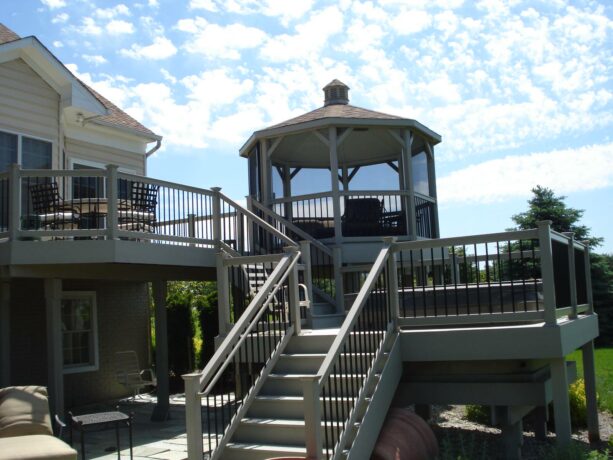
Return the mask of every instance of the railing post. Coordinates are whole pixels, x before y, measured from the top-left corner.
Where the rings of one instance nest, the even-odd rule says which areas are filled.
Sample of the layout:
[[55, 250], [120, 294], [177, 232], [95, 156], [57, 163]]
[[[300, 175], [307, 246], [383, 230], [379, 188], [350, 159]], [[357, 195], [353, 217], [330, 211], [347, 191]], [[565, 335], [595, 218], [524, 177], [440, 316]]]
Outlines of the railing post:
[[303, 384], [303, 397], [304, 405], [305, 427], [306, 449], [308, 460], [314, 459], [318, 460], [322, 458], [322, 440], [321, 429], [322, 425], [321, 414], [321, 409], [320, 390], [317, 376], [311, 376], [302, 378]]
[[577, 319], [577, 294], [576, 271], [575, 261], [574, 238], [574, 232], [565, 232], [564, 235], [568, 237], [568, 252], [569, 278], [570, 300], [572, 311], [570, 315], [569, 314], [569, 319]]
[[589, 242], [590, 241], [582, 241], [585, 247], [584, 254], [585, 278], [587, 299], [588, 307], [587, 314], [594, 314], [593, 294], [592, 289], [591, 264]]
[[[289, 274], [288, 279], [289, 289], [288, 296], [289, 308], [294, 326], [294, 335], [300, 335], [301, 329], [300, 305], [298, 275], [298, 268], [295, 263]], [[287, 247], [285, 248], [286, 253], [297, 253], [297, 248], [293, 247]]]
[[216, 267], [218, 299], [218, 310], [219, 332], [220, 336], [225, 336], [230, 326], [230, 303], [229, 294], [230, 286], [228, 272], [229, 267], [225, 267], [224, 260], [228, 257], [225, 253], [219, 250], [216, 256]]
[[300, 246], [301, 256], [304, 267], [304, 283], [307, 289], [308, 300], [313, 303], [313, 287], [312, 276], [311, 253], [311, 243], [305, 240], [300, 242]]
[[544, 305], [545, 313], [545, 322], [549, 325], [557, 325], [556, 305], [554, 272], [551, 235], [551, 221], [538, 221], [538, 230], [541, 265], [541, 272], [543, 288]]
[[188, 460], [199, 460], [203, 458], [203, 439], [201, 405], [201, 398], [199, 394], [200, 390], [200, 379], [201, 375], [198, 373], [192, 373], [181, 376], [185, 382], [185, 406], [186, 428], [188, 456]]
[[393, 250], [393, 247], [396, 241], [396, 237], [384, 237], [384, 243], [391, 248], [388, 256], [387, 265], [388, 288], [389, 290], [388, 294], [390, 305], [390, 309], [392, 314], [392, 318], [397, 325], [399, 316], [400, 318], [399, 295], [398, 277], [397, 268], [396, 254]]
[[10, 165], [9, 188], [9, 220], [8, 227], [10, 240], [18, 240], [20, 235], [21, 207], [21, 182], [20, 165], [15, 163]]
[[118, 223], [118, 165], [107, 165], [106, 170], [107, 174], [106, 179], [107, 207], [107, 233], [108, 239], [113, 240], [117, 239]]
[[[193, 238], [197, 237], [196, 236], [196, 215], [194, 214], [188, 214], [187, 218], [188, 222], [188, 237]], [[195, 246], [195, 243], [190, 243], [190, 246]]]
[[221, 198], [220, 194], [221, 188], [219, 187], [212, 187], [211, 189], [213, 193], [212, 201], [213, 221], [213, 238], [217, 244], [221, 241], [222, 237], [221, 232]]
[[334, 246], [333, 249], [333, 261], [334, 273], [335, 289], [336, 311], [338, 313], [345, 313], [344, 297], [344, 293], [343, 278], [341, 270], [342, 266], [342, 246]]

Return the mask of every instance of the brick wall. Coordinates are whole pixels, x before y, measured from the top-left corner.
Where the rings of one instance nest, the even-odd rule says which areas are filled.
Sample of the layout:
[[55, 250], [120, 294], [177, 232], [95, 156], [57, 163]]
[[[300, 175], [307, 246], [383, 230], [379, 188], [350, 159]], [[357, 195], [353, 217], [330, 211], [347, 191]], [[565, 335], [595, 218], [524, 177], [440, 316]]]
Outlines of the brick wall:
[[[146, 283], [81, 280], [63, 280], [63, 291], [96, 291], [98, 335], [99, 367], [97, 371], [86, 372], [64, 375], [66, 408], [110, 399], [130, 394], [125, 388], [116, 382], [114, 363], [115, 353], [119, 351], [136, 350], [141, 368], [149, 367], [149, 321], [148, 292]], [[27, 279], [29, 280], [13, 280], [11, 286], [12, 378], [13, 384], [46, 384], [47, 379], [45, 299], [42, 280]]]

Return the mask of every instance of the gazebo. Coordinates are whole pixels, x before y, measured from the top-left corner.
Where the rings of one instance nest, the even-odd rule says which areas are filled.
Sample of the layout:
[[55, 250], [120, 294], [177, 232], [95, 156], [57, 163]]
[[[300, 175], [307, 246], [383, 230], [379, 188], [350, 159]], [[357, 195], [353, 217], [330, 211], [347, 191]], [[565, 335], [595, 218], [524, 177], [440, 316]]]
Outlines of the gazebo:
[[399, 241], [439, 237], [435, 174], [434, 146], [441, 141], [441, 136], [415, 120], [382, 113], [350, 105], [348, 95], [349, 87], [338, 80], [334, 80], [323, 88], [325, 98], [323, 107], [259, 131], [254, 132], [241, 149], [239, 154], [249, 159], [249, 198], [264, 206], [324, 243], [342, 246], [371, 241], [381, 241], [381, 236], [396, 236]]

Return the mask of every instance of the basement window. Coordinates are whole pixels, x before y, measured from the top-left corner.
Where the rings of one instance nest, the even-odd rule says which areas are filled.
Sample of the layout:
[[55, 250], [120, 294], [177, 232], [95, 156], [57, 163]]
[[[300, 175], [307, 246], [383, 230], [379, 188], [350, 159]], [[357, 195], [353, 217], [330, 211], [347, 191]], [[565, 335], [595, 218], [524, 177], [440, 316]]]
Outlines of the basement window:
[[95, 292], [70, 291], [62, 293], [61, 310], [62, 344], [64, 374], [98, 370], [98, 348], [97, 325], [96, 296]]

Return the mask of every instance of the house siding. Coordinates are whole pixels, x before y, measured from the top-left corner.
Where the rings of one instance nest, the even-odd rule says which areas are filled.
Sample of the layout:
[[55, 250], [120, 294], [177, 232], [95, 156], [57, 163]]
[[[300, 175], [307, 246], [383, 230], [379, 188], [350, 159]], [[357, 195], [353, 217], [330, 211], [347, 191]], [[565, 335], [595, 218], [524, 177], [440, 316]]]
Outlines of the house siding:
[[59, 109], [60, 95], [52, 88], [21, 59], [11, 61], [0, 64], [0, 130], [14, 132], [51, 141], [53, 145], [53, 166], [58, 168], [59, 122]]
[[[63, 291], [96, 291], [98, 337], [99, 369], [94, 371], [64, 375], [65, 404], [67, 408], [129, 395], [129, 391], [116, 381], [114, 363], [115, 353], [119, 351], [136, 350], [141, 368], [149, 367], [149, 297], [147, 283], [80, 280], [63, 280]], [[12, 384], [19, 385], [33, 384], [46, 385], [47, 381], [46, 332], [46, 319], [43, 280], [35, 279], [12, 279], [11, 284], [11, 336]]]
[[65, 149], [68, 162], [67, 165], [68, 168], [71, 160], [86, 160], [103, 164], [103, 165], [114, 164], [128, 169], [140, 175], [145, 175], [144, 167], [143, 154], [124, 151], [73, 139], [65, 138]]

